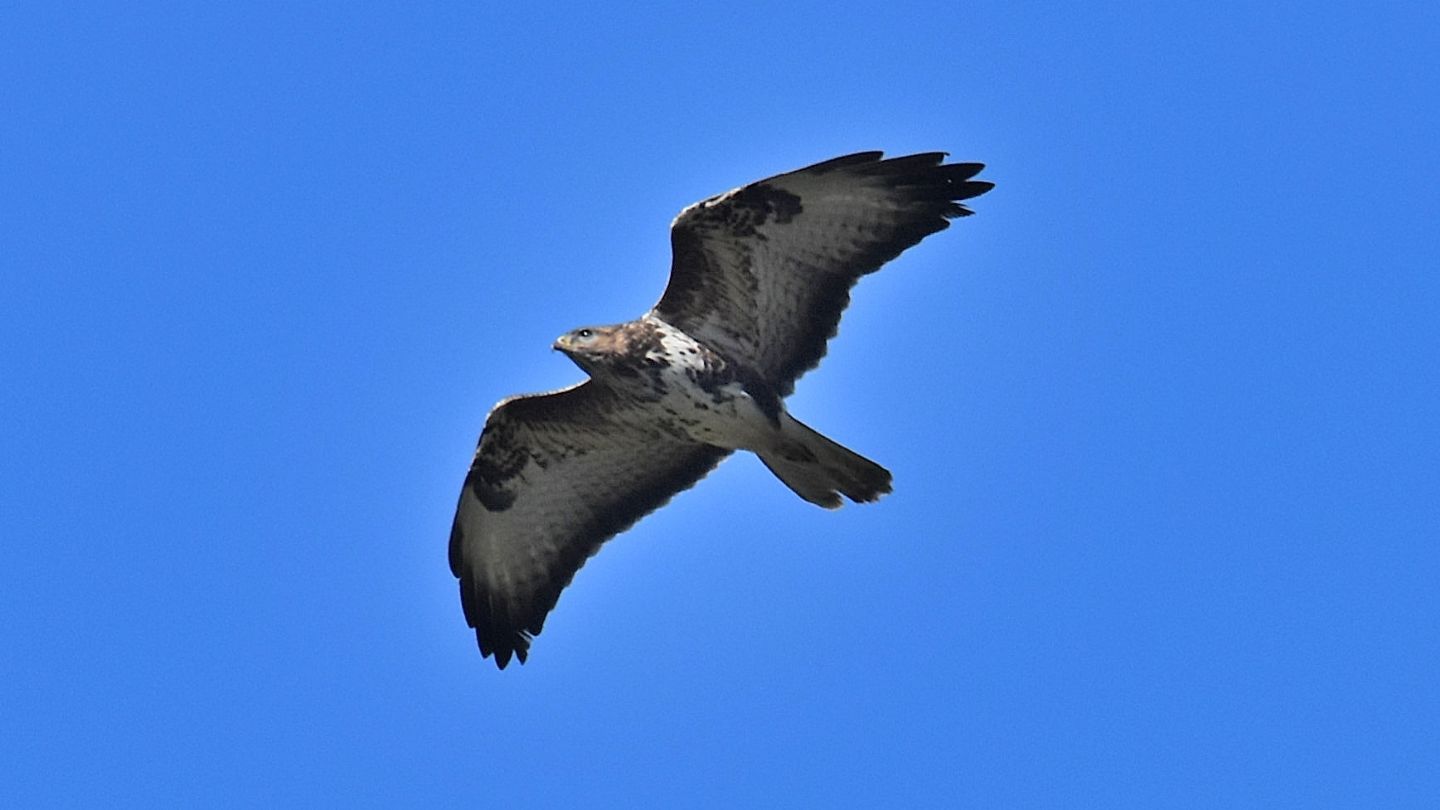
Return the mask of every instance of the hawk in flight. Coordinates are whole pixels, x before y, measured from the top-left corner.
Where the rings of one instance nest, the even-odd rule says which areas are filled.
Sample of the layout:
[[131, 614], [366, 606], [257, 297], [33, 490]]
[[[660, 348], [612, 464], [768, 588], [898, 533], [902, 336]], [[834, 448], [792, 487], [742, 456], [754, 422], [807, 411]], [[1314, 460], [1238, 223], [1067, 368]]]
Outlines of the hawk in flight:
[[873, 501], [892, 489], [888, 470], [827, 438], [792, 416], [783, 404], [798, 377], [820, 361], [857, 280], [971, 211], [958, 202], [984, 194], [993, 184], [972, 179], [983, 167], [975, 163], [943, 164], [944, 152], [884, 159], [881, 152], [863, 152], [834, 159], [747, 185], [688, 207], [671, 223], [672, 265], [668, 285], [655, 307], [633, 322], [575, 329], [554, 343], [590, 377], [562, 391], [506, 398], [489, 413], [460, 496], [449, 543], [449, 565], [458, 580], [463, 611], [483, 653], [503, 669], [513, 657], [525, 662], [531, 640], [577, 571], [603, 543], [697, 482], [734, 450], [751, 451], [800, 498], [823, 507]]

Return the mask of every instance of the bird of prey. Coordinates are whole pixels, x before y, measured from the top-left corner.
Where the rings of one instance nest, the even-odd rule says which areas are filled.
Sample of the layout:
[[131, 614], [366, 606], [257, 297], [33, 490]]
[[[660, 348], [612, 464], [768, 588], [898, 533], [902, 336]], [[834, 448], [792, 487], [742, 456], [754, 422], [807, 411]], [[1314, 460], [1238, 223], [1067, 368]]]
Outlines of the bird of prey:
[[463, 611], [483, 655], [504, 669], [513, 657], [525, 663], [532, 639], [579, 568], [602, 544], [698, 481], [735, 450], [750, 450], [797, 496], [825, 508], [875, 500], [892, 489], [888, 470], [816, 432], [787, 412], [784, 401], [797, 379], [821, 360], [857, 280], [971, 210], [958, 202], [991, 190], [992, 183], [976, 180], [981, 163], [944, 163], [944, 152], [885, 159], [876, 151], [844, 156], [746, 185], [687, 207], [671, 223], [672, 263], [668, 284], [657, 305], [638, 319], [614, 325], [578, 328], [554, 342], [590, 379], [559, 391], [506, 398], [489, 413], [460, 496], [449, 543], [449, 566], [458, 580]]

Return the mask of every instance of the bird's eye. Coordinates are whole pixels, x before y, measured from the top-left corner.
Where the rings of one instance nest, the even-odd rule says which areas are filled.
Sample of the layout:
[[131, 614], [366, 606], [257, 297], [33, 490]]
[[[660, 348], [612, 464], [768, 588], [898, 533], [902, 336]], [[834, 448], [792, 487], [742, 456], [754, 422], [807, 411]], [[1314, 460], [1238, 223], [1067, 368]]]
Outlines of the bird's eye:
[[578, 338], [584, 339], [588, 339], [593, 337], [594, 332], [590, 329], [579, 329], [576, 334]]

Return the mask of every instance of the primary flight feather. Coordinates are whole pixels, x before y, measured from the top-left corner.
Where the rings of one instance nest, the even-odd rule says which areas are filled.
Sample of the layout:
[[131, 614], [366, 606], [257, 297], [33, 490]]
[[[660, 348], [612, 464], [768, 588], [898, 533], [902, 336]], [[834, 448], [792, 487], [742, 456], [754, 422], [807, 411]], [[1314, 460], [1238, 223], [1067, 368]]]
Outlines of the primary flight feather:
[[880, 152], [863, 152], [834, 159], [744, 186], [685, 208], [671, 225], [672, 265], [668, 287], [653, 309], [633, 322], [572, 330], [553, 344], [589, 375], [589, 380], [557, 392], [505, 398], [489, 414], [459, 500], [450, 538], [449, 563], [459, 582], [462, 607], [483, 654], [503, 669], [514, 656], [522, 662], [564, 587], [601, 544], [694, 484], [734, 450], [752, 450], [777, 477], [803, 499], [826, 508], [874, 500], [892, 489], [888, 470], [832, 441], [790, 416], [783, 401], [798, 378], [822, 359], [855, 282], [956, 218], [973, 213], [958, 202], [987, 192], [993, 184], [972, 179], [983, 167], [976, 163], [943, 164], [944, 152], [884, 159]]

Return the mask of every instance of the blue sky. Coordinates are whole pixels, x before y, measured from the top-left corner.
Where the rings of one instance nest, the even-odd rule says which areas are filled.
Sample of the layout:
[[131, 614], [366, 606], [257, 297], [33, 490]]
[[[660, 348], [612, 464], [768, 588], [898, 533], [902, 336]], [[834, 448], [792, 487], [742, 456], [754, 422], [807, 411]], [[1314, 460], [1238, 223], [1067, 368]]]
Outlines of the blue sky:
[[[10, 806], [1107, 806], [1433, 806], [1440, 791], [1438, 420], [1440, 17], [1421, 3], [1018, 3], [538, 5], [523, 11], [479, 3], [122, 4], [12, 4], [0, 13], [0, 176], [4, 189], [0, 364], [0, 793]], [[983, 161], [997, 187], [963, 220], [861, 284], [829, 357], [789, 401], [795, 414], [895, 472], [893, 496], [830, 514], [797, 500], [752, 458], [741, 456], [604, 548], [566, 592], [526, 666], [496, 671], [465, 628], [444, 553], [455, 498], [486, 411], [499, 397], [572, 383], [580, 373], [548, 345], [570, 327], [638, 316], [660, 295], [669, 263], [666, 224], [682, 206], [740, 183], [848, 152], [876, 148]]]

